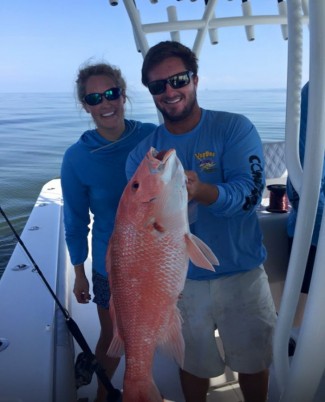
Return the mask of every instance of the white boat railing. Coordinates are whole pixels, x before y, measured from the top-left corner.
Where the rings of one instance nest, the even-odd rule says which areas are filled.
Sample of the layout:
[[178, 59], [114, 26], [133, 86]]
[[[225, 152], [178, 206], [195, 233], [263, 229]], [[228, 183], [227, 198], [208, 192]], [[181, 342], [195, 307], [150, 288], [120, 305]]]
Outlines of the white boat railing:
[[[298, 14], [297, 8], [300, 3], [300, 0], [293, 0], [288, 5], [288, 55], [287, 78], [286, 122], [285, 134], [286, 148], [286, 163], [291, 180], [295, 188], [300, 193], [302, 181], [302, 168], [299, 155], [299, 139], [300, 117], [302, 54], [302, 37], [301, 10]], [[287, 352], [289, 340], [295, 312], [298, 301], [302, 281], [303, 267], [306, 264], [308, 251], [311, 239], [312, 227], [299, 241], [307, 244], [299, 250], [301, 262], [300, 267], [301, 273], [297, 276], [296, 250], [292, 250], [290, 267], [294, 267], [287, 273], [287, 280], [285, 285], [286, 291], [282, 299], [277, 326], [275, 334], [274, 351], [274, 361], [276, 378], [281, 392], [285, 389], [289, 372], [289, 361]]]
[[[275, 336], [274, 361], [276, 374], [281, 394], [281, 402], [299, 402], [312, 401], [325, 369], [325, 356], [323, 352], [325, 345], [325, 322], [322, 318], [324, 313], [325, 295], [323, 285], [325, 283], [324, 254], [325, 227], [323, 222], [320, 235], [312, 280], [295, 354], [290, 365], [286, 352], [291, 328], [303, 278], [314, 225], [323, 166], [325, 142], [325, 57], [325, 28], [324, 24], [325, 12], [325, 3], [321, 0], [310, 1], [310, 74], [308, 116], [305, 157], [303, 172], [299, 164], [298, 151], [297, 120], [295, 113], [287, 114], [287, 125], [293, 124], [292, 132], [287, 131], [288, 140], [287, 165], [290, 176], [300, 196], [300, 202], [296, 228], [293, 245]], [[295, 106], [300, 103], [295, 100], [288, 103], [287, 107]], [[293, 155], [289, 155], [290, 145], [294, 147]], [[288, 11], [294, 14], [295, 10], [289, 7]], [[288, 68], [289, 72], [292, 65], [289, 59]], [[293, 77], [288, 74], [288, 80]], [[297, 87], [292, 90], [297, 92]]]

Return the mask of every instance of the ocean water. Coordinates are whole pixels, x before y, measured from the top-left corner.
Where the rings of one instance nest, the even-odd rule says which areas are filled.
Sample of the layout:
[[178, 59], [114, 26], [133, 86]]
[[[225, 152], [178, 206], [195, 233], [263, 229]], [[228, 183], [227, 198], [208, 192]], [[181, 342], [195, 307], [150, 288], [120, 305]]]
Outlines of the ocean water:
[[[46, 182], [59, 176], [61, 163], [64, 151], [71, 144], [77, 140], [83, 131], [94, 127], [88, 114], [83, 111], [76, 101], [74, 94], [64, 93], [18, 93], [0, 94], [0, 205], [20, 235], [41, 189]], [[249, 117], [256, 126], [263, 141], [284, 139], [285, 113], [285, 102], [286, 96], [284, 90], [214, 91], [206, 90], [198, 93], [199, 102], [202, 107], [214, 110], [223, 110], [241, 113]], [[126, 117], [137, 120], [158, 123], [158, 117], [151, 97], [147, 92], [129, 93], [130, 102], [126, 104]], [[15, 245], [17, 241], [0, 213], [0, 277], [4, 270]]]

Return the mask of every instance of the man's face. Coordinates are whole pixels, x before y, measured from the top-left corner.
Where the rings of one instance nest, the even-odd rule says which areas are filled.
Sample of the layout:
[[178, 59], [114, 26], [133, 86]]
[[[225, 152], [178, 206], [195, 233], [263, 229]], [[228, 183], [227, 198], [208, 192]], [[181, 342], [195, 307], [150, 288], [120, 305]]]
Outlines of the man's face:
[[[157, 108], [162, 114], [165, 121], [174, 122], [179, 122], [191, 116], [194, 107], [198, 107], [196, 96], [196, 92], [198, 77], [191, 75], [189, 84], [177, 89], [173, 88], [170, 84], [166, 84], [164, 93], [156, 95], [152, 95]], [[172, 57], [162, 61], [161, 63], [150, 70], [148, 74], [149, 82], [166, 79], [186, 71], [186, 68], [180, 58], [176, 57]]]

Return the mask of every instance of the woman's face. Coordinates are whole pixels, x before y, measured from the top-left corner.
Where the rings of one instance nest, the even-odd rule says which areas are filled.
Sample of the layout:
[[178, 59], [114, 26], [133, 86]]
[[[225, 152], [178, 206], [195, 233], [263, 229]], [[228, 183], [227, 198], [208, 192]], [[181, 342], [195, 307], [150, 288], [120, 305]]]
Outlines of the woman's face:
[[[124, 130], [124, 111], [125, 95], [123, 91], [118, 99], [114, 100], [108, 100], [102, 95], [102, 100], [98, 105], [91, 106], [84, 102], [83, 105], [86, 111], [90, 113], [96, 125], [98, 132], [105, 138], [112, 141], [117, 140]], [[107, 90], [116, 87], [115, 82], [109, 77], [105, 75], [95, 75], [88, 78], [85, 88], [86, 90], [85, 96], [92, 93], [99, 93], [101, 94]]]

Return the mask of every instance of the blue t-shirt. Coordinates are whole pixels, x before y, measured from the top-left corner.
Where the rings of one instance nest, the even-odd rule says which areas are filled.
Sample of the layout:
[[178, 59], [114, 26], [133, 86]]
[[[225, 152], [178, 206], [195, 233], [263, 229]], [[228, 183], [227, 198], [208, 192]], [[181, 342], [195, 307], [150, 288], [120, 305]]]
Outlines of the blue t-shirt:
[[200, 180], [218, 186], [219, 194], [217, 201], [208, 206], [193, 202], [189, 204], [189, 218], [191, 232], [199, 237], [212, 249], [219, 260], [220, 264], [216, 269], [216, 273], [197, 267], [190, 262], [188, 278], [193, 279], [210, 279], [225, 275], [246, 271], [257, 267], [265, 260], [266, 252], [262, 242], [262, 236], [256, 211], [260, 203], [265, 183], [264, 174], [264, 162], [262, 144], [256, 129], [252, 123], [244, 116], [237, 114], [203, 110], [199, 124], [192, 131], [176, 135], [168, 132], [164, 124], [160, 126], [131, 152], [127, 160], [126, 171], [129, 180], [152, 145], [159, 151], [174, 148], [185, 169], [197, 172]]
[[[306, 141], [307, 124], [308, 106], [308, 98], [309, 82], [307, 82], [303, 88], [301, 94], [301, 109], [300, 126], [299, 149], [299, 155], [302, 167], [304, 164], [304, 157]], [[289, 214], [287, 224], [287, 232], [289, 237], [293, 238], [296, 224], [299, 204], [299, 195], [295, 190], [289, 178], [287, 179], [287, 194], [292, 207]], [[323, 167], [319, 198], [316, 215], [315, 224], [313, 232], [311, 244], [317, 247], [325, 200], [325, 163], [323, 163]]]
[[64, 156], [61, 171], [61, 180], [64, 202], [64, 220], [67, 244], [72, 264], [76, 265], [84, 262], [88, 255], [88, 236], [90, 220], [90, 211], [93, 215], [92, 238], [92, 268], [102, 275], [107, 275], [105, 267], [105, 258], [109, 239], [113, 230], [118, 203], [127, 181], [125, 173], [125, 162], [130, 151], [156, 127], [154, 124], [125, 120], [125, 131], [117, 141], [111, 142], [102, 137], [96, 130], [89, 130], [84, 133], [77, 142], [68, 148]]

